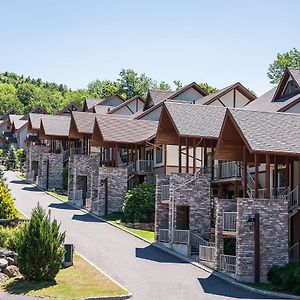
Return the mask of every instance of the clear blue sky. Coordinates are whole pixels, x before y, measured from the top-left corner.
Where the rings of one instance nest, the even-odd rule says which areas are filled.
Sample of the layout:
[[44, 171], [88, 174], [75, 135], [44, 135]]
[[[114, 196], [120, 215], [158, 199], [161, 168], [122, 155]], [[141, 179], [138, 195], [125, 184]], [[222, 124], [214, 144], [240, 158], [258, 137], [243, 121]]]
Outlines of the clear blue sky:
[[74, 89], [84, 87], [90, 82], [96, 79], [116, 79], [121, 68], [132, 68], [158, 80], [164, 80], [170, 83], [175, 79], [187, 83], [192, 81], [205, 82], [220, 88], [237, 81], [261, 94], [271, 87], [266, 74], [268, 66], [274, 59], [277, 53], [286, 51], [294, 47], [300, 49], [300, 40], [298, 32], [299, 22], [300, 1], [280, 0], [226, 0], [197, 1], [155, 0], [51, 0], [35, 1], [31, 0], [9, 1], [0, 0], [0, 72], [10, 71], [59, 83], [64, 83]]

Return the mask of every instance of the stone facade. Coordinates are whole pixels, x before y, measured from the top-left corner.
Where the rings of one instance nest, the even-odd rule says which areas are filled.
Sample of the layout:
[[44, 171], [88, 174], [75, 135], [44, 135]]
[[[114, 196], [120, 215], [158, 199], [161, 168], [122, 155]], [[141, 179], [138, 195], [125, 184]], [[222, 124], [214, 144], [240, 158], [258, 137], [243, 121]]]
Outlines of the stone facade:
[[[121, 211], [123, 204], [125, 195], [127, 191], [127, 180], [128, 176], [127, 172], [127, 168], [113, 167], [100, 167], [100, 160], [99, 156], [74, 155], [70, 157], [69, 162], [68, 192], [70, 201], [81, 206], [84, 205], [89, 209], [101, 216], [105, 214], [105, 187], [104, 180], [107, 179], [107, 186], [108, 188], [107, 193], [108, 197], [107, 202], [108, 206], [107, 209], [108, 213]], [[81, 190], [83, 191], [83, 197], [88, 199], [86, 203], [78, 204], [76, 197], [76, 191]]]
[[239, 198], [237, 201], [237, 212], [236, 263], [236, 273], [240, 280], [253, 281], [254, 267], [254, 231], [250, 229], [248, 221], [249, 216], [254, 216], [254, 213], [259, 213], [260, 225], [260, 273], [262, 281], [266, 281], [268, 271], [273, 265], [282, 266], [288, 262], [288, 205], [287, 201], [281, 200], [257, 199], [247, 199]]
[[45, 153], [49, 153], [50, 148], [48, 146], [42, 145], [30, 145], [28, 149], [27, 159], [26, 163], [27, 167], [27, 171], [26, 175], [27, 179], [32, 180], [34, 180], [35, 177], [38, 176], [38, 166], [40, 158], [41, 155]]
[[[210, 239], [211, 223], [211, 210], [210, 187], [210, 176], [199, 171], [196, 175], [196, 178], [194, 174], [183, 174], [175, 173], [168, 176], [157, 176], [156, 183], [156, 200], [155, 223], [155, 233], [157, 237], [159, 229], [172, 228], [172, 214], [174, 214], [174, 228], [177, 228], [177, 223], [181, 215], [177, 211], [177, 207], [187, 207], [189, 210], [188, 222], [189, 230], [193, 233], [198, 235], [205, 239]], [[175, 205], [173, 205], [173, 201], [167, 201], [167, 204], [161, 202], [161, 197], [162, 185], [169, 185], [170, 195], [174, 195]], [[169, 227], [164, 226], [165, 220], [169, 220]], [[180, 208], [178, 210], [182, 211]]]
[[61, 189], [63, 185], [62, 170], [63, 172], [63, 154], [51, 153], [45, 153], [40, 155], [39, 159], [38, 172], [38, 185], [43, 188], [46, 189], [50, 189], [54, 188]]

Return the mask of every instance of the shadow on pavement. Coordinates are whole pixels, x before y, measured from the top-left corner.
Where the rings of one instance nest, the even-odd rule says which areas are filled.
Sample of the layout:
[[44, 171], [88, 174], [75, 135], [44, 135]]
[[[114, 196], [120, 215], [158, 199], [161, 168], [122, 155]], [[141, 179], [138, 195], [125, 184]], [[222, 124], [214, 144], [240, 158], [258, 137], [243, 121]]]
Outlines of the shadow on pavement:
[[178, 258], [159, 249], [158, 249], [152, 245], [150, 245], [144, 248], [136, 248], [136, 257], [138, 258], [145, 259], [158, 262], [165, 263], [186, 263]]
[[88, 214], [78, 215], [80, 214], [74, 214], [72, 218], [74, 220], [86, 222], [93, 222], [102, 223], [104, 222]]
[[71, 206], [66, 203], [50, 203], [52, 204], [48, 205], [48, 207], [53, 208], [68, 210], [77, 210], [77, 209]]
[[9, 181], [9, 183], [16, 184], [27, 184], [27, 181], [21, 179], [19, 180], [15, 180]]
[[205, 293], [210, 294], [228, 297], [231, 297], [239, 299], [275, 299], [277, 298], [267, 296], [267, 295], [256, 294], [252, 292], [234, 285], [223, 280], [213, 275], [208, 276], [210, 277], [204, 278], [198, 278], [198, 280]]
[[42, 192], [38, 187], [34, 186], [29, 186], [27, 187], [23, 187], [22, 190], [34, 192]]

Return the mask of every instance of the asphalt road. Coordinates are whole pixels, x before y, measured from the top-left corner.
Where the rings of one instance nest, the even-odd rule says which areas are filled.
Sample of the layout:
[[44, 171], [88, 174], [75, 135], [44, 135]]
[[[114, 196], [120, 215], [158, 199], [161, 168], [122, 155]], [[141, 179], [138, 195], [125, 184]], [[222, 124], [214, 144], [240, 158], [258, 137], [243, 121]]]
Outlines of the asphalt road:
[[[232, 285], [196, 267], [160, 250], [129, 234], [95, 218], [56, 199], [41, 191], [36, 187], [21, 180], [13, 172], [7, 172], [6, 176], [15, 201], [16, 207], [29, 216], [38, 202], [46, 209], [51, 209], [51, 216], [61, 222], [62, 229], [67, 232], [67, 242], [73, 243], [78, 252], [133, 293], [133, 299], [140, 300], [192, 300], [203, 299], [207, 300], [214, 299], [265, 299], [265, 296], [253, 293]], [[84, 280], [84, 273], [81, 278]]]

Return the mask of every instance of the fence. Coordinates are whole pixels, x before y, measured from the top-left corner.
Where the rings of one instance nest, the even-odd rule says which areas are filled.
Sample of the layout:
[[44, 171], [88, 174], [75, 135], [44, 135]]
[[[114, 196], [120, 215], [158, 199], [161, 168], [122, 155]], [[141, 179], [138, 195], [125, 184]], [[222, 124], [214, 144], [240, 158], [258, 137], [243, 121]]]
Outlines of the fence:
[[236, 269], [236, 256], [221, 254], [220, 257], [220, 267], [221, 271], [229, 272], [231, 273], [235, 273]]
[[159, 242], [169, 242], [169, 229], [159, 229], [159, 237], [158, 235]]
[[174, 235], [173, 238], [174, 243], [185, 244], [189, 244], [190, 238], [189, 230], [174, 230], [173, 235]]

